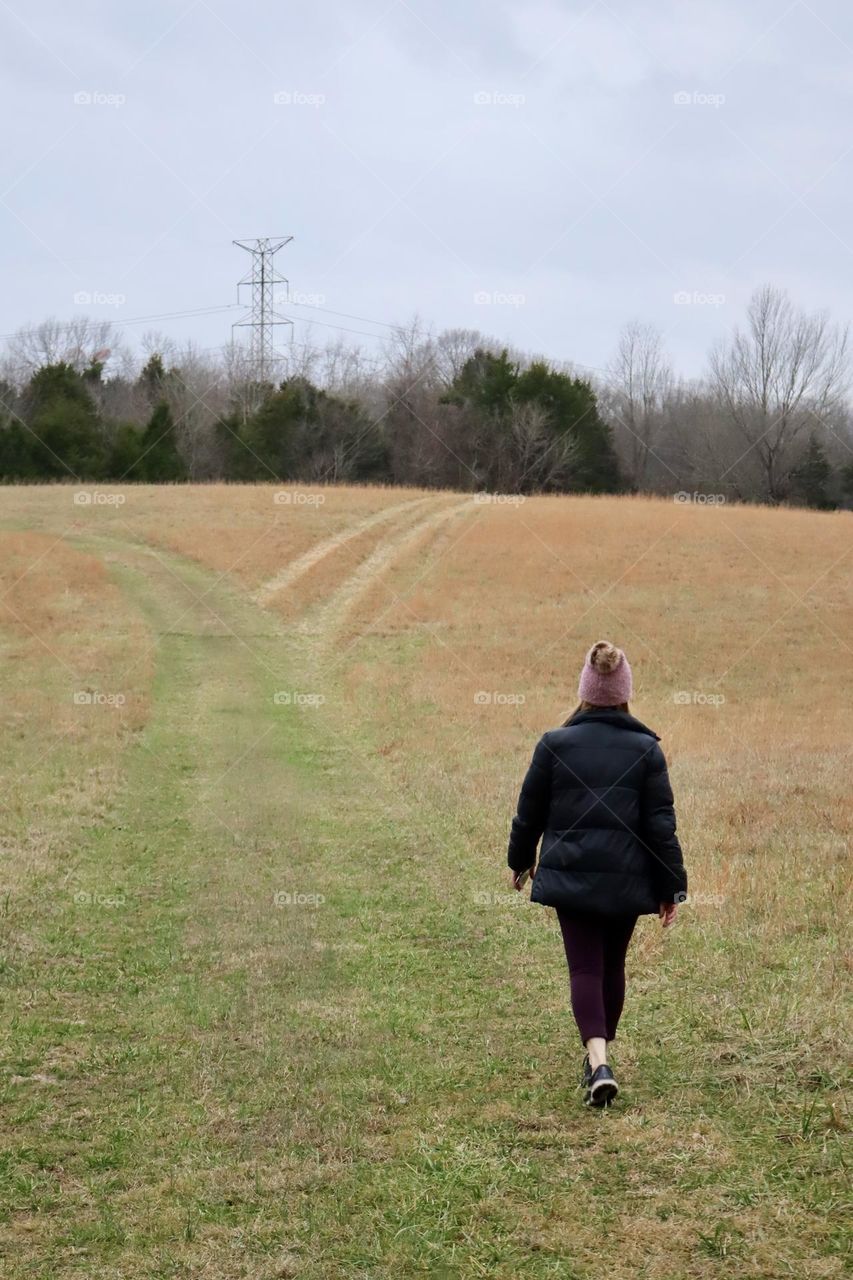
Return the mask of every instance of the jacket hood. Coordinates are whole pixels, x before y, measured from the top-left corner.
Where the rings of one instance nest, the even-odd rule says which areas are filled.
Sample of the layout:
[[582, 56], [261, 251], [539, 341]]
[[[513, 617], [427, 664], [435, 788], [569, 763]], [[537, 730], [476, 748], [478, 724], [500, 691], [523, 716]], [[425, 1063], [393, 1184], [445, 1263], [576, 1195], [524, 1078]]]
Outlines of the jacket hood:
[[660, 737], [657, 733], [629, 713], [620, 710], [616, 708], [599, 708], [592, 710], [587, 710], [573, 717], [570, 724], [561, 727], [570, 727], [587, 722], [603, 722], [619, 727], [646, 734], [659, 741]]

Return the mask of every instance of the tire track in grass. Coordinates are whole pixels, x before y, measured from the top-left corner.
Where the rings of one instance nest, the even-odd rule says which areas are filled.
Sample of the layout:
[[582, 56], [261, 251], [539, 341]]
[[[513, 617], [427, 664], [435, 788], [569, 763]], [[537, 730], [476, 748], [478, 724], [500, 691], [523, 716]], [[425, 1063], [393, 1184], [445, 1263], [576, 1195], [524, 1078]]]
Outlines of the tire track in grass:
[[372, 528], [392, 520], [404, 512], [409, 512], [430, 502], [430, 497], [399, 503], [383, 509], [330, 537], [320, 541], [274, 576], [255, 590], [251, 597], [255, 603], [265, 607], [272, 603], [276, 596], [292, 585], [326, 558]]
[[319, 609], [313, 610], [301, 623], [300, 628], [305, 635], [314, 638], [314, 650], [319, 655], [330, 649], [349, 615], [363, 595], [376, 585], [397, 561], [425, 539], [434, 536], [443, 525], [463, 513], [474, 511], [472, 502], [470, 498], [431, 513], [405, 529], [385, 538]]

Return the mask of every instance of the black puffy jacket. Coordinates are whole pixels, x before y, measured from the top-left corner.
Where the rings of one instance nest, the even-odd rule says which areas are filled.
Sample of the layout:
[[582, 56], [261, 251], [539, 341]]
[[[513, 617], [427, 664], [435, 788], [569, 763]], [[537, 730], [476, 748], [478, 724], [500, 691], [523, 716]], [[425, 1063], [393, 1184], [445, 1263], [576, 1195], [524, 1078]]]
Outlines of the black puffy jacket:
[[537, 745], [521, 791], [509, 841], [508, 864], [516, 872], [533, 867], [540, 838], [542, 846], [531, 895], [532, 901], [566, 910], [611, 915], [656, 913], [661, 902], [682, 901], [687, 889], [687, 878], [676, 830], [672, 791], [658, 735], [629, 714], [611, 707], [579, 712], [568, 725], [545, 733]]

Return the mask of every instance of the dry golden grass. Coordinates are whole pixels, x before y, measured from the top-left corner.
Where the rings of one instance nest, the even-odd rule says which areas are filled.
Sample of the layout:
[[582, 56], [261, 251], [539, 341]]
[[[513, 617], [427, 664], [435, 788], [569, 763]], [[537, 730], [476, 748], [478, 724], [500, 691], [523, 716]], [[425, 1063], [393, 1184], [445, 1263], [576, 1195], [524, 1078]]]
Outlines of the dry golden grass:
[[[853, 672], [852, 530], [850, 514], [743, 508], [706, 508], [648, 499], [539, 498], [520, 505], [483, 505], [429, 560], [401, 561], [376, 588], [351, 626], [350, 648], [328, 666], [328, 677], [341, 683], [356, 720], [369, 726], [378, 753], [393, 760], [401, 783], [433, 806], [450, 805], [491, 859], [499, 855], [521, 777], [538, 734], [560, 722], [576, 703], [577, 675], [591, 641], [606, 635], [624, 647], [632, 661], [636, 697], [631, 710], [660, 733], [670, 764], [696, 904], [690, 917], [696, 929], [738, 929], [759, 917], [764, 940], [837, 923], [848, 891], [846, 840], [853, 823], [849, 705], [844, 693]], [[478, 691], [524, 700], [477, 703]], [[819, 1033], [822, 1015], [817, 1004], [808, 1021]], [[640, 944], [657, 950], [663, 944], [657, 935]], [[836, 994], [841, 972], [827, 975]]]
[[[250, 588], [258, 587], [318, 542], [352, 528], [390, 507], [413, 503], [426, 493], [375, 486], [356, 489], [322, 486], [213, 484], [204, 486], [19, 486], [3, 489], [2, 514], [7, 522], [19, 520], [28, 528], [42, 528], [58, 532], [101, 534], [121, 539], [138, 538], [196, 560]], [[87, 504], [74, 500], [80, 493], [93, 496]]]

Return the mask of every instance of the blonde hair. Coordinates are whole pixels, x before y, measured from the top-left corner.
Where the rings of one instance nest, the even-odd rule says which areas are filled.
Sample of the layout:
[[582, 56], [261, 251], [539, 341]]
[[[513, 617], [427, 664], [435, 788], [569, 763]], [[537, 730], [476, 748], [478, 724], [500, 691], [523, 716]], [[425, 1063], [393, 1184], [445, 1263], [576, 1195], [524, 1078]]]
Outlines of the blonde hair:
[[561, 727], [567, 727], [579, 715], [588, 711], [607, 709], [616, 709], [630, 714], [628, 702], [624, 702], [610, 707], [604, 708], [582, 700], [565, 721]]

